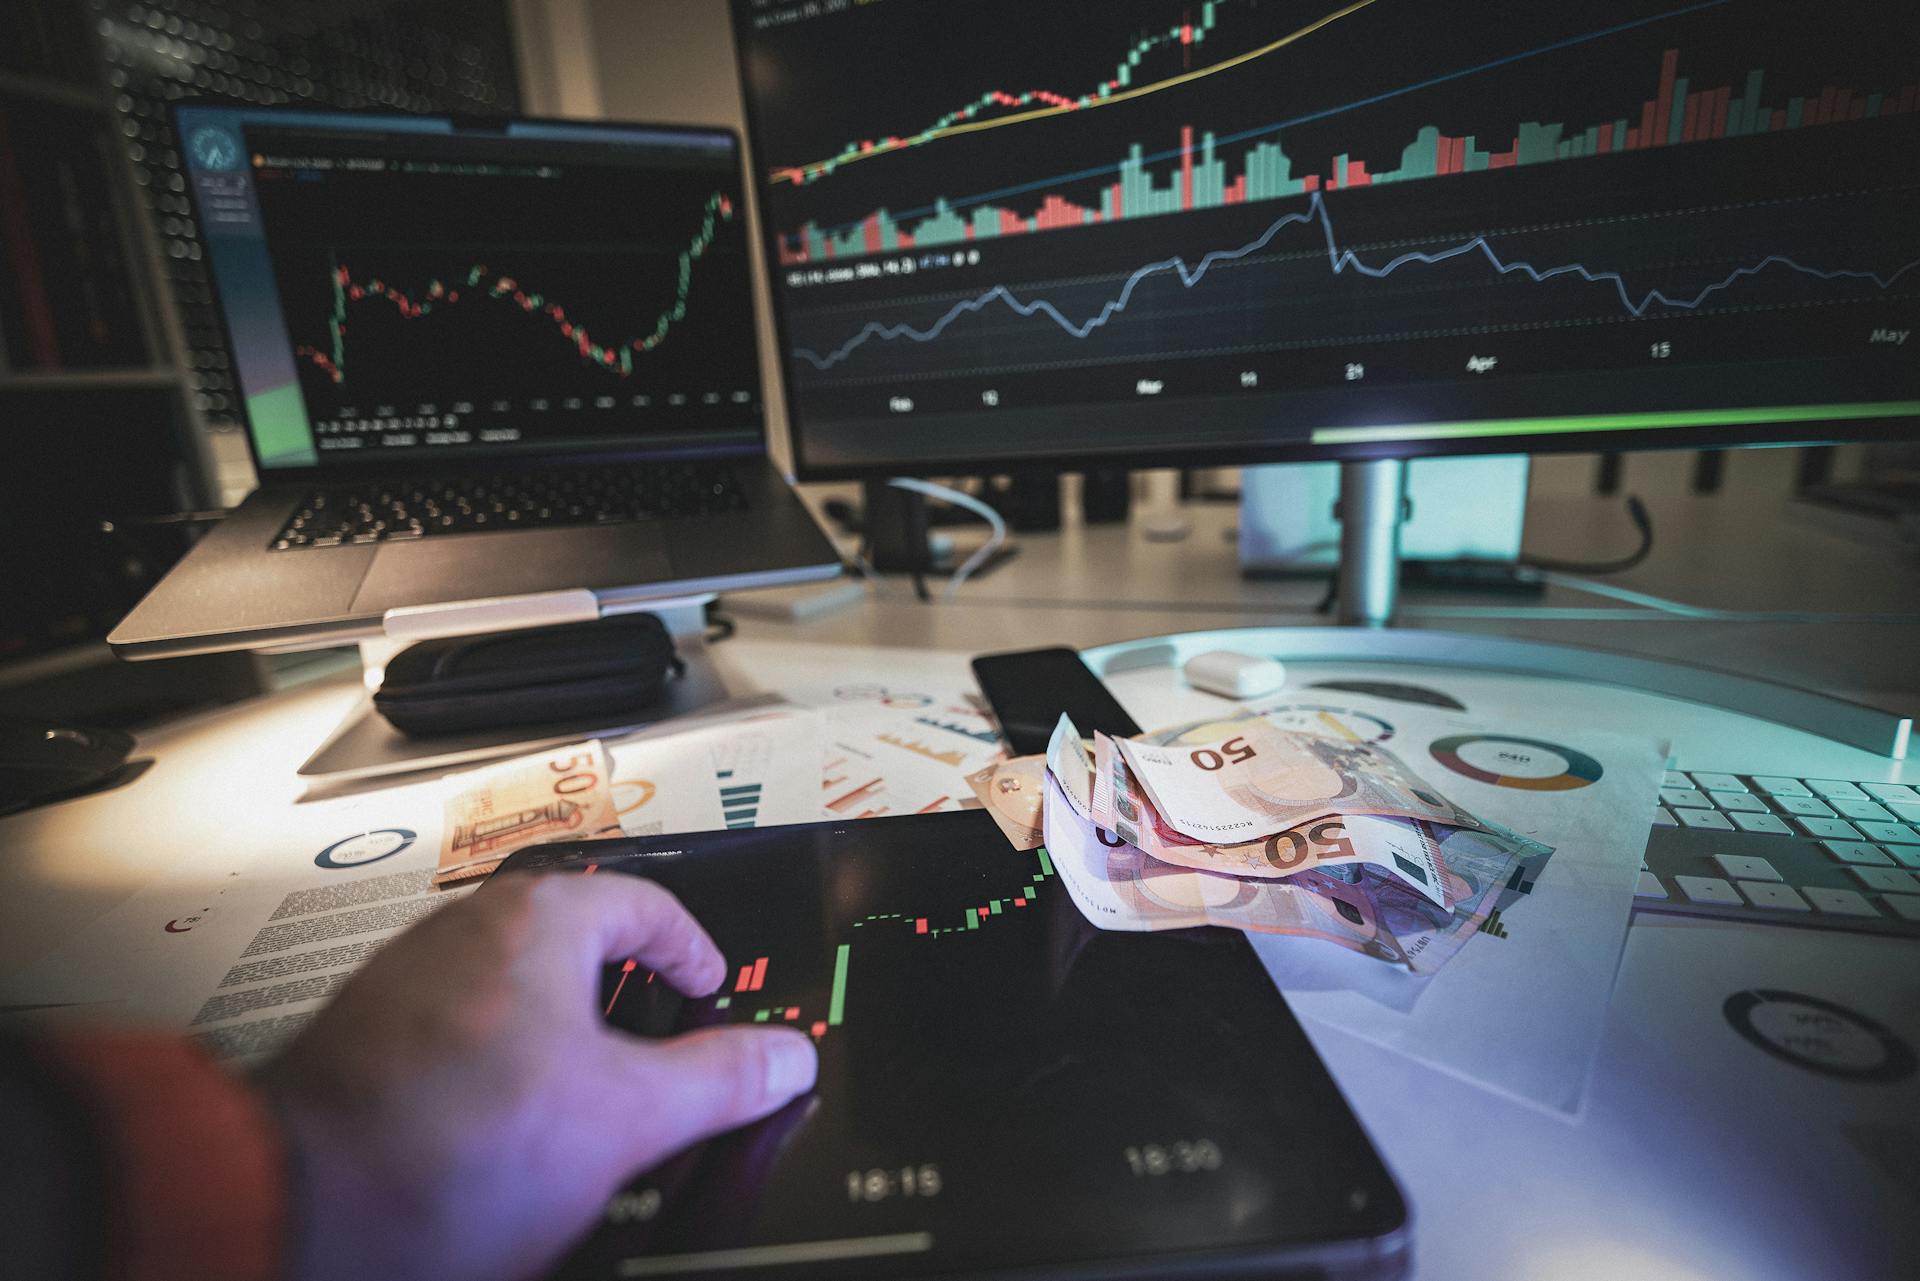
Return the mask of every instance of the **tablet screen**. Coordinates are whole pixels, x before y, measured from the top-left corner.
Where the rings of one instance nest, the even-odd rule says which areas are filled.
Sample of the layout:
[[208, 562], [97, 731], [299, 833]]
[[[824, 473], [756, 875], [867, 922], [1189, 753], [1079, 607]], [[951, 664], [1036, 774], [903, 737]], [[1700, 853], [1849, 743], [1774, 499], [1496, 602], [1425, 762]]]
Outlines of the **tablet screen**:
[[1392, 1181], [1302, 1032], [1240, 934], [1216, 929], [1128, 935], [1092, 929], [1073, 907], [1044, 850], [1014, 852], [984, 812], [968, 812], [542, 847], [518, 853], [506, 867], [649, 876], [671, 888], [701, 920], [730, 960], [730, 977], [716, 996], [684, 1001], [642, 971], [609, 966], [600, 995], [613, 1024], [650, 1036], [720, 1023], [783, 1023], [815, 1038], [821, 1058], [817, 1089], [764, 1122], [693, 1149], [625, 1188], [560, 1275], [588, 1279], [724, 1274], [807, 1277], [1175, 1274], [1266, 1275], [1291, 1265], [1395, 1270], [1404, 1259], [1405, 1208]]

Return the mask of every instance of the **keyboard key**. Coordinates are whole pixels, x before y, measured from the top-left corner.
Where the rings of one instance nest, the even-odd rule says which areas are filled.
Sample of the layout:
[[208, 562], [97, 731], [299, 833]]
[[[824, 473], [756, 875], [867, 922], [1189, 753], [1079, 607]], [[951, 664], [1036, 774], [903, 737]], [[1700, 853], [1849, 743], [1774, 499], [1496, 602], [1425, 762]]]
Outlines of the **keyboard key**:
[[[1690, 828], [1729, 831], [1735, 830], [1727, 817], [1717, 811], [1709, 809], [1679, 809], [1674, 811], [1682, 825]], [[1814, 820], [1823, 822], [1833, 820]]]
[[1910, 823], [1920, 824], [1920, 803], [1914, 803], [1888, 800], [1883, 803], [1899, 820]]
[[1834, 810], [1824, 801], [1813, 797], [1775, 796], [1773, 802], [1776, 809], [1784, 813], [1808, 817], [1834, 817]]
[[1781, 819], [1771, 814], [1735, 812], [1730, 817], [1740, 830], [1750, 832], [1771, 834], [1792, 835], [1791, 831]]
[[1889, 845], [1884, 847], [1886, 852], [1901, 866], [1913, 869], [1920, 869], [1920, 846], [1912, 845]]
[[1757, 796], [1744, 792], [1712, 791], [1708, 794], [1713, 803], [1723, 811], [1734, 812], [1769, 813], [1766, 801]]
[[1884, 802], [1892, 801], [1910, 804], [1920, 804], [1920, 792], [1909, 785], [1885, 783], [1862, 783], [1861, 788], [1877, 800]]
[[1873, 844], [1857, 841], [1824, 840], [1819, 844], [1832, 857], [1844, 863], [1893, 867], [1895, 861], [1884, 850]]
[[1636, 898], [1649, 898], [1665, 900], [1669, 897], [1658, 877], [1648, 869], [1643, 868], [1640, 872], [1635, 892]]
[[1894, 894], [1887, 894], [1882, 897], [1885, 903], [1904, 919], [1911, 921], [1920, 921], [1920, 895]]
[[1734, 879], [1777, 882], [1783, 879], [1779, 872], [1765, 859], [1753, 856], [1731, 855], [1715, 855], [1712, 860], [1724, 876]]
[[1802, 782], [1794, 778], [1774, 776], [1754, 776], [1750, 779], [1756, 789], [1775, 797], [1790, 796], [1807, 797], [1813, 794]]
[[1665, 770], [1661, 787], [1691, 788], [1693, 784], [1690, 778], [1683, 772], [1676, 770]]
[[1807, 903], [1794, 889], [1786, 885], [1772, 882], [1743, 880], [1737, 882], [1737, 886], [1754, 906], [1779, 910], [1804, 912], [1809, 910]]
[[1747, 788], [1735, 775], [1724, 773], [1693, 772], [1694, 783], [1697, 787], [1711, 791], [1746, 792]]
[[1671, 808], [1710, 808], [1711, 804], [1700, 791], [1690, 788], [1681, 788], [1663, 787], [1660, 791], [1660, 801]]
[[1854, 783], [1836, 780], [1808, 779], [1806, 784], [1815, 794], [1830, 800], [1837, 799], [1867, 799], [1865, 794]]
[[1847, 869], [1868, 889], [1883, 893], [1920, 893], [1920, 880], [1916, 880], [1913, 874], [1907, 871], [1892, 868], [1851, 866]]
[[1839, 815], [1857, 821], [1887, 822], [1892, 820], [1892, 814], [1871, 800], [1854, 800], [1843, 798], [1837, 798], [1829, 801]]
[[1819, 838], [1829, 838], [1837, 840], [1859, 840], [1861, 833], [1850, 824], [1843, 820], [1832, 818], [1796, 818], [1793, 823], [1807, 835]]
[[1737, 906], [1744, 906], [1744, 901], [1730, 883], [1720, 878], [1688, 876], [1674, 876], [1674, 881], [1682, 893], [1692, 902]]
[[1859, 892], [1846, 889], [1835, 889], [1807, 886], [1802, 888], [1805, 896], [1817, 910], [1844, 915], [1877, 917], [1879, 914]]
[[1861, 822], [1859, 826], [1869, 839], [1892, 845], [1920, 845], [1920, 832], [1904, 825], [1893, 823]]
[[1663, 807], [1656, 806], [1652, 825], [1673, 827], [1679, 825], [1671, 812]]

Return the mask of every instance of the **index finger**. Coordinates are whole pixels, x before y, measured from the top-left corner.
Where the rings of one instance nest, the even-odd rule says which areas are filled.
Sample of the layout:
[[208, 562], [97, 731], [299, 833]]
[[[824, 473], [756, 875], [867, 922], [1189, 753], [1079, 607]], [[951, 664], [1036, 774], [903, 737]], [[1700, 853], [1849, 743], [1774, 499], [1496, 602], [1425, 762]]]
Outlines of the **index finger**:
[[626, 875], [592, 876], [548, 875], [530, 891], [541, 903], [542, 915], [551, 919], [556, 933], [578, 949], [583, 960], [592, 967], [628, 958], [655, 971], [676, 989], [692, 997], [713, 993], [726, 978], [727, 961], [704, 929], [673, 893], [654, 882]]

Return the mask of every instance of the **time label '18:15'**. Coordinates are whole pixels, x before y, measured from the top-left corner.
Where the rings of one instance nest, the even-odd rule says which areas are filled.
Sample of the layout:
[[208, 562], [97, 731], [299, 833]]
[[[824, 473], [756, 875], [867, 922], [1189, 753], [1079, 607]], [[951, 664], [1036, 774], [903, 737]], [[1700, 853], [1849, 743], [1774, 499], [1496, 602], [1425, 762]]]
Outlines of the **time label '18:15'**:
[[943, 1189], [939, 1166], [927, 1163], [914, 1166], [850, 1171], [845, 1178], [849, 1199], [854, 1202], [874, 1203], [897, 1197], [933, 1197]]

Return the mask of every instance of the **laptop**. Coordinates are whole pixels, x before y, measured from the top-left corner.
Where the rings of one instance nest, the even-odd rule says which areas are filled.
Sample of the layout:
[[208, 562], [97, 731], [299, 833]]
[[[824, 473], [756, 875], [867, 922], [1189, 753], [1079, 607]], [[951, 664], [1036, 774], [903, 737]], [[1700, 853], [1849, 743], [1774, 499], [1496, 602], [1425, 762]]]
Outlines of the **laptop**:
[[768, 458], [739, 139], [728, 130], [183, 104], [173, 118], [231, 355], [235, 405], [245, 425], [260, 485], [168, 574], [108, 638], [124, 658], [340, 643], [377, 632], [389, 610], [587, 590], [630, 607], [635, 602], [833, 577], [839, 557]]

